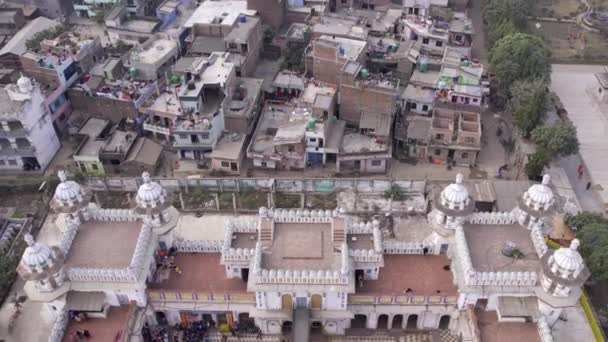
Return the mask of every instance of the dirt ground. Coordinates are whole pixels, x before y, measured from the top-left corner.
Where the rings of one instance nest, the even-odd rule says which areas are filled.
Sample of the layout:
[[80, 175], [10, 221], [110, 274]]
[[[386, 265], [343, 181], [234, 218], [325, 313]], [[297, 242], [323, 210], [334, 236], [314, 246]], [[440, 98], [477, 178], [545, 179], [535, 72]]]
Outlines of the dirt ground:
[[580, 0], [538, 0], [533, 2], [533, 12], [534, 16], [545, 17], [550, 17], [563, 19], [568, 18], [574, 18], [579, 13], [585, 10], [585, 6], [581, 4]]
[[[608, 40], [602, 34], [586, 31], [574, 23], [556, 22], [538, 22], [534, 21], [530, 22], [531, 30], [537, 31], [544, 39], [552, 51], [553, 55], [553, 60], [561, 62], [573, 62], [577, 61], [598, 62], [606, 61], [608, 58]], [[535, 27], [537, 23], [540, 24], [540, 28]]]

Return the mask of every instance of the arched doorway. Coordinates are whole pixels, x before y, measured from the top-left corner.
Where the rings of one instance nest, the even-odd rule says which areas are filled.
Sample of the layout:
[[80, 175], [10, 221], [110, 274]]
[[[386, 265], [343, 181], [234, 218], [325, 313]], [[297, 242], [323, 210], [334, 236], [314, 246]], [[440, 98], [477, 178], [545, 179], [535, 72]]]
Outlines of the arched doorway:
[[282, 304], [282, 309], [285, 310], [292, 310], [293, 308], [293, 299], [291, 295], [292, 294], [283, 294], [281, 298]]
[[388, 329], [388, 316], [389, 315], [383, 314], [378, 317], [377, 329], [384, 330]]
[[357, 328], [362, 329], [366, 328], [367, 317], [366, 315], [356, 314], [352, 320], [351, 321], [351, 328]]
[[311, 296], [311, 309], [315, 310], [319, 310], [322, 309], [322, 296], [318, 294], [315, 294]]
[[391, 324], [391, 329], [402, 329], [403, 325], [403, 315], [399, 314], [393, 317], [392, 326]]
[[450, 320], [450, 316], [448, 315], [442, 315], [439, 322], [439, 329], [441, 329], [445, 330], [449, 329]]
[[415, 330], [417, 329], [417, 325], [418, 315], [414, 314], [409, 316], [408, 317], [406, 327], [407, 330]]

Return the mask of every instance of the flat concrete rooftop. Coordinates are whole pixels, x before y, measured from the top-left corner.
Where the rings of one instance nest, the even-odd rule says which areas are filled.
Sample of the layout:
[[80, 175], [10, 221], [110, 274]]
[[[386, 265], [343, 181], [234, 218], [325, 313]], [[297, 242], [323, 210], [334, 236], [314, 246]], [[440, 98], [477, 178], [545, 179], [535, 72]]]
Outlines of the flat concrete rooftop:
[[427, 255], [384, 255], [384, 267], [380, 269], [378, 280], [367, 280], [363, 282], [363, 287], [356, 287], [356, 294], [391, 295], [406, 295], [407, 289], [412, 289], [411, 295], [416, 296], [454, 296], [458, 294], [458, 290], [454, 285], [451, 271], [443, 268], [451, 263], [445, 256]]
[[81, 224], [67, 256], [66, 266], [71, 267], [104, 268], [125, 268], [129, 266], [141, 229], [142, 223], [137, 221], [133, 222], [110, 222], [91, 221]]
[[255, 248], [257, 240], [257, 233], [234, 233], [231, 245], [232, 248]]
[[[470, 252], [472, 265], [475, 270], [484, 272], [511, 271], [519, 272], [532, 271], [537, 271], [540, 266], [540, 261], [535, 251], [530, 235], [531, 232], [517, 224], [512, 225], [465, 225], [464, 230], [467, 242]], [[520, 259], [509, 257], [502, 254], [502, 250], [507, 241], [515, 243], [517, 249], [523, 253], [524, 257]]]
[[337, 269], [337, 265], [338, 259], [334, 253], [330, 224], [285, 223], [275, 223], [273, 243], [270, 249], [266, 250], [263, 256], [263, 269], [320, 270], [324, 270]]
[[476, 310], [475, 313], [478, 319], [478, 325], [480, 333], [481, 341], [486, 342], [510, 342], [514, 341], [521, 342], [540, 342], [536, 325], [532, 323], [498, 322], [496, 311], [484, 311]]
[[225, 271], [225, 267], [220, 264], [221, 255], [218, 253], [180, 253], [175, 256], [174, 262], [181, 270], [183, 274], [177, 274], [173, 271], [168, 279], [159, 283], [150, 283], [148, 288], [170, 291], [189, 291], [219, 293], [246, 293], [246, 283], [240, 279], [227, 279]]

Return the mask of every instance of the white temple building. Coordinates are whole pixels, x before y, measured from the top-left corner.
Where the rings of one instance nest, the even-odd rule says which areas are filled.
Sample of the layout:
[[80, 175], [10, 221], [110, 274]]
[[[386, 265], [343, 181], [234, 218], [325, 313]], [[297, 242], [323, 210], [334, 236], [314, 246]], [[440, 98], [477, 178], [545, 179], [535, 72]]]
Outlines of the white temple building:
[[[434, 197], [433, 208], [426, 217], [393, 219], [389, 216], [365, 220], [341, 210], [293, 210], [260, 207], [258, 216], [230, 216], [216, 224], [191, 225], [187, 234], [181, 227], [194, 218], [179, 213], [171, 204], [171, 195], [145, 172], [132, 209], [103, 209], [89, 202], [89, 193], [60, 172], [61, 180], [51, 204], [56, 214], [55, 225], [62, 237], [57, 246], [48, 246], [26, 236], [27, 247], [18, 270], [21, 277], [27, 281], [24, 289], [30, 300], [43, 302], [56, 321], [49, 341], [62, 341], [67, 334], [81, 326], [93, 326], [100, 341], [110, 341], [119, 333], [123, 341], [142, 341], [141, 326], [188, 324], [197, 321], [213, 321], [216, 327], [252, 324], [261, 330], [265, 341], [280, 341], [286, 334], [296, 341], [314, 340], [311, 334], [356, 336], [379, 330], [386, 331], [387, 340], [399, 333], [440, 331], [442, 335], [463, 341], [499, 341], [496, 330], [513, 340], [554, 342], [553, 327], [565, 324], [561, 318], [567, 310], [577, 309], [582, 287], [589, 273], [578, 251], [579, 241], [574, 239], [570, 246], [552, 250], [544, 243], [549, 229], [548, 218], [559, 209], [547, 176], [524, 192], [512, 212], [478, 212], [461, 175]], [[68, 319], [76, 313], [85, 313], [90, 318], [82, 324]], [[486, 336], [488, 327], [498, 328]]]

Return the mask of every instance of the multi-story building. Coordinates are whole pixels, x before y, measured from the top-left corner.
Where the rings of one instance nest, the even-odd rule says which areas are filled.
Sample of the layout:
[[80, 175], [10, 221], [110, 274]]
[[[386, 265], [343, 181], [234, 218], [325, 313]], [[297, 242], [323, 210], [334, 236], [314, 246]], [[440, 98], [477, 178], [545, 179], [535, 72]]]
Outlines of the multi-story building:
[[[171, 205], [172, 195], [146, 173], [135, 197], [134, 210], [101, 208], [89, 202], [90, 193], [60, 173], [61, 181], [50, 204], [60, 217], [50, 217], [38, 242], [26, 235], [27, 245], [17, 272], [26, 280], [24, 289], [31, 302], [41, 302], [47, 309], [40, 313], [53, 317], [51, 341], [57, 341], [79, 329], [89, 329], [98, 338], [112, 339], [120, 329], [126, 341], [138, 336], [145, 320], [144, 334], [150, 334], [158, 324], [168, 329], [180, 323], [185, 328], [203, 323], [208, 338], [215, 339], [234, 328], [241, 338], [256, 338], [246, 331], [259, 331], [263, 340], [276, 341], [289, 337], [296, 341], [312, 341], [312, 334], [343, 335], [345, 339], [362, 340], [371, 336], [394, 340], [394, 335], [426, 337], [436, 334], [448, 339], [471, 341], [517, 338], [522, 341], [552, 342], [554, 332], [574, 329], [583, 342], [594, 339], [578, 303], [589, 272], [577, 250], [580, 243], [575, 238], [569, 246], [551, 250], [545, 242], [554, 213], [561, 211], [547, 176], [523, 192], [510, 212], [475, 212], [476, 203], [459, 173], [455, 182], [432, 194], [434, 206], [427, 215], [411, 216], [392, 221], [378, 217], [365, 219], [341, 210], [293, 210], [260, 208], [258, 215], [212, 218], [214, 225], [200, 231], [207, 217], [182, 219]], [[77, 312], [87, 316], [86, 320], [73, 319]], [[58, 241], [49, 246], [49, 235]]]
[[445, 102], [436, 102], [433, 112], [432, 124], [430, 128], [430, 133], [429, 156], [435, 163], [442, 162], [452, 162], [458, 165], [469, 166], [475, 164], [477, 156], [481, 148], [481, 137], [482, 133], [481, 129], [480, 112], [469, 106]]
[[95, 17], [100, 14], [104, 15], [108, 13], [113, 6], [120, 6], [124, 3], [129, 14], [129, 15], [137, 17], [154, 16], [154, 12], [160, 1], [156, 0], [129, 0], [125, 1], [117, 0], [76, 0], [73, 4], [74, 13], [80, 17], [90, 18], [91, 17]]
[[21, 8], [32, 7], [38, 9], [43, 16], [47, 18], [60, 19], [64, 19], [69, 17], [74, 11], [73, 1], [67, 0], [20, 0], [10, 0], [5, 2], [9, 7], [17, 7]]
[[175, 62], [179, 55], [179, 48], [178, 43], [174, 40], [161, 34], [156, 34], [143, 44], [136, 46], [129, 54], [125, 64], [133, 78], [140, 80], [151, 81], [155, 81], [160, 78], [167, 77], [166, 73]]
[[247, 0], [247, 9], [257, 11], [261, 18], [264, 24], [272, 27], [273, 29], [278, 30], [282, 27], [285, 20], [286, 11], [288, 0]]
[[307, 72], [312, 74], [314, 78], [322, 82], [335, 85], [339, 84], [341, 71], [347, 62], [356, 62], [361, 64], [365, 64], [367, 47], [367, 42], [359, 40], [329, 36], [322, 36], [312, 41], [312, 49], [305, 58], [307, 59]]
[[255, 11], [247, 10], [247, 1], [235, 0], [219, 2], [210, 1], [202, 3], [183, 26], [191, 29], [191, 34], [187, 39], [192, 43], [188, 51], [188, 55], [195, 56], [207, 56], [213, 52], [220, 52], [225, 51], [231, 53], [231, 62], [235, 64], [238, 76], [251, 76], [255, 70], [261, 53], [263, 35], [262, 30], [262, 20], [255, 15]]
[[48, 167], [51, 161], [60, 148], [60, 143], [53, 126], [53, 122], [45, 106], [45, 99], [38, 85], [32, 82], [29, 78], [22, 76], [16, 84], [11, 84], [0, 90], [0, 103], [4, 109], [0, 117], [0, 123], [3, 127], [0, 131], [0, 172], [19, 173], [26, 171], [33, 171], [42, 172]]
[[11, 36], [17, 33], [20, 29], [24, 27], [26, 23], [23, 12], [22, 8], [0, 8], [0, 34], [4, 36]]
[[143, 43], [154, 36], [154, 34], [159, 28], [162, 22], [158, 19], [153, 17], [132, 17], [128, 7], [125, 5], [115, 5], [104, 18], [106, 28], [110, 41], [115, 44], [119, 41], [135, 44]]
[[113, 123], [108, 120], [91, 117], [79, 129], [74, 138], [80, 140], [73, 157], [78, 168], [82, 173], [94, 176], [103, 176], [113, 174], [129, 175], [133, 176], [140, 174], [144, 171], [154, 172], [158, 167], [162, 159], [162, 147], [149, 139], [138, 137], [136, 133], [118, 129]]
[[5, 68], [17, 69], [21, 69], [20, 56], [27, 51], [26, 42], [36, 34], [43, 31], [55, 28], [61, 25], [60, 22], [43, 17], [38, 17], [27, 24], [4, 45], [0, 50], [0, 65]]

